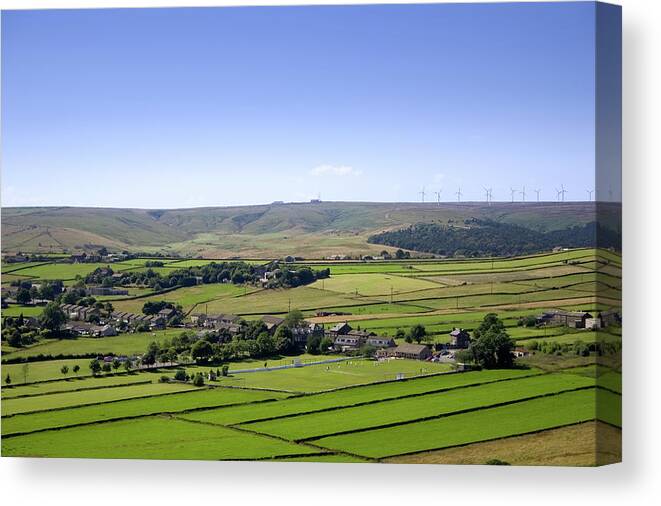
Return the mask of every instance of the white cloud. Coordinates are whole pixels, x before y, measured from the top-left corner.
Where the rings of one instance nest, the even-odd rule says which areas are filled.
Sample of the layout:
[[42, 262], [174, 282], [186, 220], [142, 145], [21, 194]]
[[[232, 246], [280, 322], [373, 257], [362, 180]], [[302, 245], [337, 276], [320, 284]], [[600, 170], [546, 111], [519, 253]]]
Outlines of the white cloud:
[[310, 171], [310, 175], [315, 176], [358, 176], [362, 175], [362, 171], [355, 169], [351, 166], [339, 165], [321, 165], [314, 168]]

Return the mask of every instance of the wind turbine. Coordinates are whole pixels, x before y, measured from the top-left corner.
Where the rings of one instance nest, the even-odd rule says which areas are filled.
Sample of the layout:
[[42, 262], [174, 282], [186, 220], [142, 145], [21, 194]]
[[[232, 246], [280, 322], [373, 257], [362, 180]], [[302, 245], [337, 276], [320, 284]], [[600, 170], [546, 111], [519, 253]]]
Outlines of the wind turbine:
[[483, 187], [485, 191], [486, 199], [486, 201], [490, 207], [491, 204], [492, 198], [492, 188], [489, 188]]
[[441, 204], [440, 198], [441, 198], [440, 196], [442, 192], [442, 189], [437, 190], [439, 191], [434, 192], [435, 196], [436, 194], [438, 206], [440, 207], [440, 202]]
[[589, 197], [588, 201], [592, 201], [592, 195], [594, 192], [594, 190], [586, 189], [587, 194], [588, 192]]
[[525, 202], [526, 200], [526, 195], [525, 186], [523, 186], [522, 189], [523, 190], [519, 192], [522, 196], [522, 201]]
[[457, 201], [460, 202], [461, 200], [462, 193], [461, 191], [461, 187], [459, 187], [458, 191], [454, 193], [457, 195]]
[[426, 195], [425, 191], [425, 187], [423, 186], [421, 191], [419, 193], [421, 196], [421, 200], [424, 204], [425, 200], [425, 195]]
[[565, 193], [569, 192], [564, 188], [564, 184], [561, 184], [561, 188], [559, 191], [556, 187], [557, 197], [559, 202], [560, 201], [564, 202], [565, 200]]
[[512, 187], [510, 188], [511, 194], [511, 202], [514, 203], [515, 193], [518, 191], [514, 188]]
[[536, 189], [534, 190], [537, 195], [537, 202], [541, 201], [540, 200], [540, 195], [541, 189]]

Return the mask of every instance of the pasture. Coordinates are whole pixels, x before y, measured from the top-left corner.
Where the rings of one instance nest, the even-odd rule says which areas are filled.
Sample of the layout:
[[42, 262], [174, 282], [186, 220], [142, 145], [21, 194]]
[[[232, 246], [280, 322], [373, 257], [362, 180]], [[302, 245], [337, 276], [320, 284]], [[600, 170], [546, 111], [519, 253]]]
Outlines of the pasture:
[[395, 359], [382, 362], [354, 359], [350, 359], [343, 362], [316, 365], [280, 370], [249, 373], [239, 373], [220, 380], [220, 384], [236, 385], [242, 387], [279, 389], [284, 391], [313, 392], [374, 382], [392, 380], [396, 379], [397, 374], [402, 374], [406, 377], [411, 377], [444, 372], [451, 370], [450, 364], [429, 363], [412, 360]]
[[[347, 357], [342, 362], [276, 370], [263, 368], [291, 364], [295, 357], [278, 356], [229, 362], [229, 374], [198, 389], [189, 383], [157, 383], [159, 376], [174, 377], [175, 369], [91, 377], [88, 357], [2, 365], [3, 375], [10, 374], [12, 387], [2, 389], [2, 455], [123, 458], [252, 459], [330, 462], [484, 462], [501, 444], [511, 455], [512, 463], [552, 462], [587, 462], [587, 442], [574, 440], [599, 423], [617, 436], [621, 422], [621, 374], [618, 366], [595, 366], [595, 356], [536, 354], [517, 361], [528, 368], [451, 373], [451, 364], [403, 360], [376, 361]], [[597, 311], [619, 306], [621, 294], [621, 268], [619, 256], [600, 250], [582, 249], [515, 258], [344, 262], [300, 262], [315, 268], [331, 268], [331, 277], [299, 288], [268, 290], [229, 284], [212, 284], [181, 288], [155, 296], [146, 289], [131, 287], [131, 296], [147, 295], [139, 298], [105, 297], [118, 310], [140, 313], [145, 302], [162, 300], [182, 305], [185, 313], [234, 313], [251, 320], [270, 314], [283, 316], [291, 309], [302, 309], [307, 320], [329, 326], [346, 320], [355, 328], [389, 336], [418, 324], [425, 325], [427, 343], [446, 343], [454, 326], [474, 331], [488, 312], [497, 312], [516, 344], [622, 341], [618, 327], [601, 333], [559, 327], [520, 327], [519, 319], [558, 309]], [[10, 348], [3, 342], [3, 359], [35, 359], [38, 355], [65, 356], [100, 355], [141, 355], [151, 341], [164, 342], [186, 329], [181, 328], [100, 338], [46, 339], [25, 348]], [[36, 279], [72, 279], [96, 268], [93, 264], [49, 264], [3, 266], [3, 277], [32, 276]], [[163, 271], [208, 263], [205, 259], [166, 259]], [[144, 270], [146, 259], [134, 259], [110, 266], [116, 270]], [[218, 369], [221, 364], [180, 366], [190, 375]], [[28, 314], [36, 309], [11, 305], [2, 315]], [[338, 357], [332, 354], [298, 356], [303, 363]], [[576, 446], [576, 459], [556, 453]], [[350, 313], [345, 315], [315, 316], [319, 311]], [[272, 237], [289, 248], [281, 233]], [[234, 371], [253, 368], [257, 372], [239, 373]], [[74, 365], [80, 365], [78, 376], [71, 372]], [[70, 368], [66, 376], [60, 371], [64, 364]], [[257, 247], [247, 241], [243, 248]]]

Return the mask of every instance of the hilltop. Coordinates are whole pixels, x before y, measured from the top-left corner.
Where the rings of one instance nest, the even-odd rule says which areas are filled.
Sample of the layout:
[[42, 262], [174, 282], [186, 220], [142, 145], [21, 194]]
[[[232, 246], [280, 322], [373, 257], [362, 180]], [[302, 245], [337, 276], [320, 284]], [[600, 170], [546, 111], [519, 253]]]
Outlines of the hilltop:
[[[595, 221], [598, 212], [602, 221], [620, 212], [619, 204], [596, 204], [592, 202], [540, 203], [449, 203], [391, 203], [324, 202], [320, 203], [293, 203], [246, 206], [148, 210], [140, 209], [57, 207], [2, 208], [2, 253], [21, 251], [35, 252], [84, 250], [105, 246], [110, 249], [222, 258], [237, 256], [248, 257], [275, 257], [288, 254], [317, 258], [333, 254], [366, 254], [381, 251], [385, 247], [367, 243], [367, 237], [381, 232], [398, 229], [419, 223], [458, 224], [470, 218], [485, 219], [516, 225], [540, 232], [559, 230]], [[615, 230], [620, 225], [613, 220]]]

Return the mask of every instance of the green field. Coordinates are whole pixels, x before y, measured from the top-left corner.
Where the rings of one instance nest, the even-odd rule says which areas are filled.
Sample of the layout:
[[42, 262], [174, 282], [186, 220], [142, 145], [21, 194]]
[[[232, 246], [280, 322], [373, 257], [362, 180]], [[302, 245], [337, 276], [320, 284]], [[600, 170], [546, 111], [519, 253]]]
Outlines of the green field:
[[314, 441], [315, 445], [333, 450], [337, 450], [372, 458], [381, 458], [433, 449], [437, 449], [520, 434], [587, 421], [595, 418], [596, 395], [594, 390], [581, 390], [521, 402], [513, 404], [398, 426], [318, 439]]
[[107, 388], [132, 384], [150, 383], [156, 379], [155, 375], [150, 373], [132, 373], [132, 374], [92, 377], [72, 378], [65, 380], [37, 383], [7, 387], [3, 387], [1, 392], [3, 400], [19, 397], [38, 396], [45, 394], [67, 392], [82, 390], [102, 388]]
[[154, 396], [190, 390], [196, 388], [190, 384], [168, 383], [150, 383], [134, 385], [118, 386], [111, 388], [59, 393], [53, 393], [42, 395], [17, 398], [2, 398], [2, 417], [10, 415], [55, 409], [116, 401], [125, 399]]
[[[160, 342], [180, 334], [183, 329], [169, 329], [159, 331], [124, 334], [99, 338], [83, 337], [59, 340], [52, 340], [43, 344], [24, 349], [18, 350], [6, 355], [8, 357], [28, 357], [42, 354], [55, 356], [62, 354], [101, 354], [130, 355], [143, 353], [147, 348], [148, 344], [153, 341]], [[89, 359], [81, 367], [81, 374], [89, 373], [88, 367]]]
[[[291, 364], [296, 357], [276, 356], [228, 362], [230, 374], [199, 388], [184, 383], [157, 383], [160, 376], [174, 377], [175, 368], [91, 377], [88, 358], [40, 361], [2, 365], [3, 378], [9, 373], [13, 386], [2, 389], [2, 455], [127, 458], [248, 459], [331, 462], [364, 462], [494, 440], [530, 433], [599, 419], [615, 429], [621, 425], [621, 372], [616, 357], [603, 357], [581, 356], [572, 351], [548, 354], [539, 351], [516, 362], [531, 368], [450, 373], [452, 364], [405, 360], [376, 361], [347, 357], [342, 362], [268, 371], [263, 368]], [[181, 305], [186, 313], [234, 313], [252, 321], [268, 314], [284, 315], [291, 309], [303, 310], [306, 318], [327, 327], [346, 320], [354, 328], [392, 336], [417, 324], [425, 325], [428, 343], [448, 342], [451, 329], [459, 326], [472, 332], [489, 312], [497, 312], [517, 346], [525, 346], [533, 341], [571, 345], [576, 341], [621, 343], [621, 329], [612, 327], [601, 333], [557, 327], [521, 327], [518, 319], [554, 309], [595, 311], [619, 306], [621, 295], [621, 258], [612, 252], [580, 249], [514, 258], [480, 259], [440, 259], [356, 262], [301, 261], [298, 265], [332, 269], [330, 278], [293, 289], [267, 290], [228, 284], [197, 285], [152, 296], [146, 288], [131, 287], [131, 296], [147, 295], [139, 298], [109, 297], [116, 309], [140, 313], [145, 302], [163, 300]], [[2, 359], [34, 359], [38, 356], [141, 355], [151, 341], [164, 342], [186, 329], [184, 328], [100, 338], [46, 339], [26, 348], [11, 348], [3, 341]], [[283, 252], [295, 254], [285, 232], [275, 230], [259, 235], [230, 234], [220, 239], [210, 232], [192, 239], [170, 236], [172, 252], [194, 244], [207, 252], [225, 241], [242, 245], [233, 255], [277, 244]], [[37, 279], [72, 279], [96, 268], [94, 264], [51, 264], [3, 266], [3, 277], [33, 276]], [[366, 239], [363, 235], [330, 236], [306, 234], [301, 257], [314, 249], [357, 244]], [[207, 259], [168, 260], [162, 271], [210, 263]], [[143, 258], [110, 265], [114, 270], [146, 270]], [[9, 307], [2, 316], [40, 312], [41, 308]], [[190, 376], [222, 366], [181, 365]], [[296, 358], [306, 363], [339, 356], [302, 354]], [[320, 311], [350, 313], [343, 316], [315, 316]], [[70, 370], [76, 363], [82, 367], [77, 378]], [[65, 364], [70, 371], [65, 377], [60, 370]], [[256, 372], [234, 372], [254, 368]]]
[[235, 374], [227, 378], [221, 379], [220, 384], [226, 384], [247, 387], [269, 388], [302, 392], [312, 392], [379, 381], [393, 380], [398, 373], [402, 373], [407, 377], [444, 372], [451, 370], [450, 364], [427, 363], [411, 360], [393, 360], [382, 362], [354, 359], [343, 362], [318, 365], [274, 371]]
[[228, 460], [268, 458], [318, 452], [319, 450], [221, 427], [205, 425], [162, 417], [152, 417], [139, 420], [121, 421], [88, 427], [74, 428], [2, 440], [2, 456], [101, 458]]
[[279, 393], [217, 388], [203, 388], [195, 391], [175, 393], [171, 395], [124, 400], [111, 403], [78, 407], [53, 411], [29, 414], [16, 415], [3, 419], [3, 436], [19, 433], [30, 432], [97, 422], [164, 413], [175, 413], [191, 410], [281, 398], [285, 396]]
[[246, 424], [242, 426], [253, 431], [292, 440], [299, 440], [317, 438], [328, 435], [365, 429], [450, 414], [456, 411], [475, 409], [507, 402], [512, 402], [584, 387], [594, 386], [594, 381], [589, 378], [573, 375], [554, 374], [537, 376], [456, 390], [376, 403], [365, 406], [353, 407], [269, 421]]
[[223, 425], [231, 425], [268, 418], [284, 417], [292, 415], [380, 401], [406, 396], [417, 395], [512, 379], [538, 374], [538, 370], [497, 370], [438, 375], [370, 385], [299, 397], [294, 397], [273, 403], [255, 404], [206, 410], [179, 416], [192, 420]]

